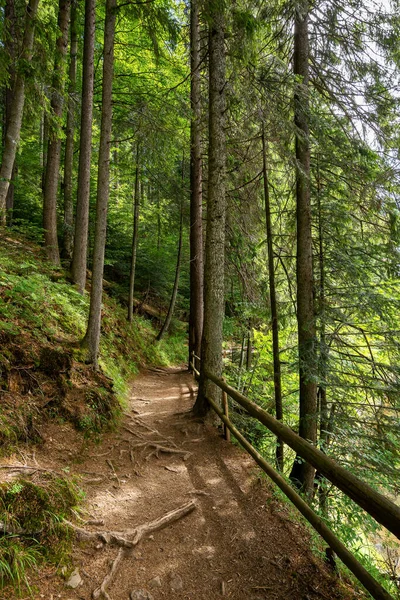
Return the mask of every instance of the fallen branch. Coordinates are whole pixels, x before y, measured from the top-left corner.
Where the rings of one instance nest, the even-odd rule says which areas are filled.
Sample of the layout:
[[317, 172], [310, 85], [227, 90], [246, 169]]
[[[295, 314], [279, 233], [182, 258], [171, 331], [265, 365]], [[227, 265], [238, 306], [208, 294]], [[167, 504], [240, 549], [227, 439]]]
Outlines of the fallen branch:
[[111, 582], [124, 555], [125, 549], [132, 548], [138, 545], [145, 536], [161, 529], [177, 521], [190, 513], [197, 507], [195, 501], [191, 501], [167, 513], [161, 517], [153, 521], [140, 525], [134, 529], [129, 529], [123, 532], [113, 532], [109, 531], [103, 532], [90, 532], [77, 526], [66, 520], [64, 522], [72, 528], [82, 540], [100, 540], [107, 544], [114, 544], [120, 546], [118, 554], [111, 567], [110, 571], [104, 579], [100, 587], [93, 592], [92, 597], [96, 600], [102, 596], [107, 600], [111, 600], [106, 590], [107, 587]]

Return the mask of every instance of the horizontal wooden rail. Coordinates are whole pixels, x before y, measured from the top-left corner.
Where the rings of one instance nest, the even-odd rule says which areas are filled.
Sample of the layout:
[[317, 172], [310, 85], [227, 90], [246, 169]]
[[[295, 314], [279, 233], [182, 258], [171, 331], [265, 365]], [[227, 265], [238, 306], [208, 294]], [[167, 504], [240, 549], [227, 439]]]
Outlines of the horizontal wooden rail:
[[344, 545], [327, 526], [323, 520], [310, 507], [301, 497], [284, 479], [258, 452], [238, 430], [225, 415], [218, 405], [211, 399], [207, 398], [208, 402], [226, 426], [261, 468], [276, 484], [314, 528], [336, 553], [337, 555], [362, 584], [375, 600], [393, 600], [393, 598], [370, 574], [363, 566], [347, 549]]
[[317, 448], [295, 433], [289, 428], [229, 385], [222, 379], [205, 370], [205, 376], [213, 382], [244, 408], [248, 413], [259, 421], [290, 447], [301, 457], [312, 465], [339, 489], [352, 499], [378, 522], [400, 539], [400, 507], [395, 504], [366, 483], [361, 480], [335, 461], [327, 456]]

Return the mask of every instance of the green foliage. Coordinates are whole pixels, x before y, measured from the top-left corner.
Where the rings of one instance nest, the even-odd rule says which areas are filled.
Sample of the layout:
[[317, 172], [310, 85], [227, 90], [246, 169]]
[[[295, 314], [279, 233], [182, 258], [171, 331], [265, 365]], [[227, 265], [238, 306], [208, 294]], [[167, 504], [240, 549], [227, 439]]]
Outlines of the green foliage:
[[82, 499], [82, 494], [75, 482], [65, 477], [48, 473], [33, 474], [31, 479], [20, 478], [0, 484], [0, 520], [5, 533], [0, 539], [0, 588], [4, 588], [10, 583], [19, 594], [30, 589], [28, 575], [32, 568], [46, 561], [58, 566], [68, 560], [71, 537], [67, 527], [62, 524], [63, 519], [69, 517]]

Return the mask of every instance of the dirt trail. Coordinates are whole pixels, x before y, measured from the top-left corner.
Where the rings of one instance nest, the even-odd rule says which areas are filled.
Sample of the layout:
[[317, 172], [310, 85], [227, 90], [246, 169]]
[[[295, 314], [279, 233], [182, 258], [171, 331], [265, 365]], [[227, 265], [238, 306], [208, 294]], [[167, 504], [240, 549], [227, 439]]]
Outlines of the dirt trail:
[[[170, 370], [146, 372], [136, 379], [122, 428], [116, 433], [107, 434], [99, 445], [77, 448], [73, 446], [67, 425], [62, 436], [49, 429], [44, 449], [37, 451], [36, 458], [41, 465], [57, 464], [59, 468], [69, 466], [71, 472], [80, 473], [85, 479], [87, 519], [105, 520], [103, 526], [85, 525], [85, 529], [123, 531], [157, 518], [192, 499], [196, 499], [197, 507], [191, 514], [146, 539], [134, 550], [128, 552], [108, 592], [111, 600], [128, 600], [132, 591], [137, 592], [132, 598], [203, 600], [225, 597], [234, 600], [310, 600], [360, 597], [338, 582], [326, 567], [311, 555], [308, 536], [302, 526], [291, 521], [287, 511], [274, 497], [272, 491], [259, 477], [251, 459], [234, 446], [224, 441], [216, 428], [202, 425], [189, 418], [187, 413], [193, 404], [195, 391], [192, 376], [185, 371]], [[73, 561], [84, 582], [75, 589], [67, 589], [64, 582], [52, 572], [42, 574], [37, 598], [74, 600], [79, 599], [89, 600], [94, 589], [100, 585], [119, 549], [92, 541], [75, 547]], [[154, 447], [144, 445], [146, 441], [155, 441], [170, 448], [184, 450], [186, 454], [152, 454]], [[139, 594], [140, 590], [148, 591], [149, 595]]]

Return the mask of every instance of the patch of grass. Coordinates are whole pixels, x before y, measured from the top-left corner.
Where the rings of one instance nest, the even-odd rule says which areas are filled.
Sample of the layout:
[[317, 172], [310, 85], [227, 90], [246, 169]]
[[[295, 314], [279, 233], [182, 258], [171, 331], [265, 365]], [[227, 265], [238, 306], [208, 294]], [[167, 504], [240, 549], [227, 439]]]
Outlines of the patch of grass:
[[0, 519], [4, 533], [0, 540], [0, 588], [10, 585], [19, 593], [30, 589], [28, 577], [29, 570], [45, 562], [59, 565], [66, 562], [71, 548], [71, 534], [68, 528], [62, 523], [63, 519], [71, 516], [82, 499], [82, 493], [74, 482], [66, 477], [49, 473], [37, 473], [28, 479], [22, 477], [0, 484]]

